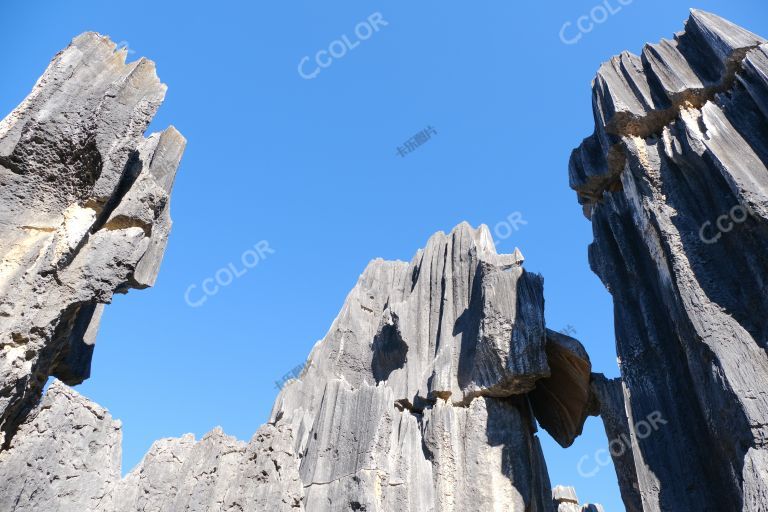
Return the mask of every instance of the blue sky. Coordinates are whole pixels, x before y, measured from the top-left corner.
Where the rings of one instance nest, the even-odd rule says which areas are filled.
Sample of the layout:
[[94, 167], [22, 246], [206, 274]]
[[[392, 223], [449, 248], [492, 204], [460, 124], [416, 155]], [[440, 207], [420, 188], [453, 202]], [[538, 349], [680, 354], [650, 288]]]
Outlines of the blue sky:
[[[690, 3], [673, 0], [606, 0], [613, 13], [572, 45], [563, 42], [580, 36], [575, 21], [601, 3], [597, 0], [545, 2], [337, 2], [198, 2], [2, 1], [0, 18], [6, 21], [0, 35], [0, 110], [4, 116], [24, 98], [51, 58], [77, 34], [92, 29], [130, 47], [130, 60], [144, 55], [157, 62], [160, 77], [170, 89], [152, 129], [174, 125], [190, 140], [172, 198], [173, 232], [156, 288], [117, 297], [105, 313], [90, 380], [77, 389], [109, 410], [124, 423], [124, 472], [134, 466], [155, 439], [192, 432], [200, 436], [217, 425], [245, 440], [265, 421], [277, 392], [274, 382], [304, 361], [315, 341], [322, 338], [368, 260], [378, 257], [409, 260], [435, 230], [448, 230], [463, 220], [495, 226], [517, 212], [527, 224], [499, 243], [500, 252], [522, 248], [528, 270], [544, 274], [548, 326], [557, 330], [571, 327], [590, 352], [595, 370], [617, 377], [610, 296], [587, 266], [591, 229], [568, 186], [567, 165], [570, 150], [592, 131], [590, 82], [600, 63], [624, 49], [633, 51], [682, 29]], [[591, 418], [582, 437], [569, 450], [561, 450], [544, 431], [541, 435], [553, 484], [575, 485], [582, 501], [602, 502], [609, 511], [622, 510], [612, 466], [597, 468], [593, 454], [607, 443], [600, 421]], [[190, 285], [200, 283], [264, 240], [274, 252], [199, 307], [190, 307], [183, 296]], [[697, 5], [768, 36], [765, 1], [701, 1]], [[301, 78], [298, 67], [305, 55], [304, 75], [315, 72], [314, 55], [345, 35], [355, 47], [311, 79]], [[435, 131], [427, 142], [403, 157], [396, 152], [411, 136], [429, 127]], [[355, 37], [355, 26], [379, 12], [378, 30], [364, 41]], [[580, 477], [576, 464], [585, 456], [584, 470], [600, 469], [593, 477]]]

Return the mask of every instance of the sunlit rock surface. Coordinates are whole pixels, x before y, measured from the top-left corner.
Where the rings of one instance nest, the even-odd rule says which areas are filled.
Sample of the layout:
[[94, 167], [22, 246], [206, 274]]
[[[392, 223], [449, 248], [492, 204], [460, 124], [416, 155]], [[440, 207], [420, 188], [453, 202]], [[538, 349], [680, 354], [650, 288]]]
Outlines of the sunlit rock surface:
[[[45, 453], [51, 436], [61, 443], [57, 458], [110, 475], [109, 480], [82, 490], [48, 488], [39, 498], [74, 510], [137, 511], [253, 511], [280, 510], [457, 511], [518, 510], [552, 511], [555, 507], [545, 462], [537, 436], [535, 413], [565, 444], [581, 431], [589, 403], [590, 363], [578, 341], [547, 330], [544, 324], [542, 277], [524, 271], [522, 254], [497, 255], [487, 227], [475, 229], [464, 223], [448, 234], [436, 233], [410, 263], [374, 260], [360, 277], [325, 339], [317, 343], [300, 378], [287, 384], [276, 401], [270, 422], [262, 427], [247, 444], [215, 430], [197, 442], [191, 435], [158, 441], [138, 466], [120, 480], [119, 429], [104, 411], [86, 431], [70, 424], [68, 418], [101, 409], [58, 382], [27, 418], [0, 461], [1, 469], [17, 477], [0, 483], [0, 510], [34, 510], [20, 506], [30, 489], [63, 479], [76, 470], [42, 458], [33, 480], [27, 478], [26, 453]], [[109, 453], [90, 453], [88, 443], [101, 432], [109, 433]], [[530, 404], [540, 384], [542, 389], [534, 411]]]
[[573, 487], [557, 486], [552, 491], [552, 496], [554, 512], [605, 512], [601, 505], [589, 504], [580, 505], [575, 489]]
[[551, 374], [547, 360], [541, 277], [524, 271], [522, 254], [498, 255], [486, 227], [475, 230], [463, 223], [448, 234], [436, 233], [410, 263], [374, 260], [361, 276], [325, 339], [317, 344], [300, 379], [287, 385], [277, 399], [271, 421], [291, 424], [296, 435], [296, 450], [304, 454], [300, 468], [308, 510], [441, 510], [551, 509], [550, 483], [537, 437], [534, 416], [526, 398], [538, 380]]
[[[628, 510], [637, 510], [637, 492], [641, 496], [643, 510], [765, 510], [768, 499], [768, 287], [768, 47], [764, 39], [712, 14], [693, 10], [684, 31], [661, 43], [644, 47], [641, 57], [623, 53], [602, 66], [594, 83], [593, 101], [596, 130], [572, 155], [570, 181], [592, 223], [595, 240], [589, 251], [590, 264], [614, 297], [618, 356], [623, 380], [623, 398], [603, 387], [603, 405], [609, 436], [619, 435], [631, 426], [633, 457], [617, 457], [615, 463]], [[656, 415], [666, 422], [649, 434], [634, 425]], [[621, 410], [628, 420], [625, 426], [616, 417]]]
[[0, 451], [10, 440], [16, 428], [39, 398], [49, 375], [73, 385], [88, 378], [95, 334], [104, 304], [110, 302], [113, 294], [154, 284], [170, 228], [169, 196], [186, 140], [173, 128], [144, 138], [144, 132], [164, 98], [166, 88], [157, 78], [153, 62], [143, 59], [125, 64], [126, 51], [117, 51], [114, 43], [96, 33], [85, 33], [55, 57], [24, 102], [0, 123]]
[[[491, 510], [555, 511], [556, 507], [537, 433], [537, 419], [564, 447], [572, 443], [595, 406], [589, 358], [578, 341], [545, 329], [542, 277], [524, 270], [522, 253], [498, 254], [487, 228], [460, 224], [449, 233], [437, 232], [410, 262], [374, 260], [362, 273], [325, 338], [315, 346], [300, 377], [283, 387], [268, 422], [246, 443], [216, 429], [197, 441], [192, 435], [157, 441], [139, 464], [121, 479], [120, 426], [109, 413], [68, 387], [87, 378], [101, 308], [114, 294], [154, 283], [170, 226], [168, 199], [185, 140], [173, 128], [145, 139], [142, 134], [166, 92], [148, 60], [128, 64], [107, 38], [85, 33], [56, 57], [30, 97], [0, 125], [0, 240], [3, 257], [0, 276], [1, 359], [0, 424], [5, 434], [0, 455], [0, 511], [134, 512], [389, 511], [484, 512]], [[43, 387], [50, 376], [59, 377], [39, 400]]]

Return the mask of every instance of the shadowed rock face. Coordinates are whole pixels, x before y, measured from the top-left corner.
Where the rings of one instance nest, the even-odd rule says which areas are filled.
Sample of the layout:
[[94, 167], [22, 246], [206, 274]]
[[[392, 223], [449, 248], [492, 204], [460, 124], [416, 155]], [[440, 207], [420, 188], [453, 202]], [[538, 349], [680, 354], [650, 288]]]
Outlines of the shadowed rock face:
[[601, 416], [609, 442], [609, 449], [616, 469], [620, 491], [627, 512], [639, 512], [643, 510], [631, 437], [631, 429], [625, 406], [625, 392], [620, 378], [614, 379], [608, 379], [600, 374], [593, 374], [590, 386], [593, 399], [591, 413]]
[[410, 263], [375, 260], [361, 276], [325, 339], [318, 343], [301, 378], [285, 387], [276, 401], [271, 420], [278, 425], [289, 423], [297, 434], [296, 451], [304, 454], [299, 465], [307, 510], [493, 510], [499, 508], [551, 510], [551, 497], [546, 468], [535, 433], [535, 423], [526, 396], [541, 378], [550, 375], [546, 351], [542, 279], [522, 269], [522, 254], [498, 255], [486, 227], [475, 230], [463, 223], [448, 234], [436, 233]]
[[[249, 443], [237, 441], [216, 430], [197, 442], [190, 436], [158, 441], [133, 471], [120, 481], [119, 457], [89, 451], [86, 444], [103, 430], [118, 438], [106, 444], [119, 450], [119, 431], [106, 414], [88, 416], [87, 412], [100, 409], [59, 382], [51, 387], [43, 401], [28, 417], [0, 459], [0, 469], [17, 477], [0, 483], [0, 510], [32, 511], [37, 501], [25, 500], [26, 453], [45, 453], [50, 435], [59, 439], [58, 458], [111, 475], [109, 481], [76, 490], [55, 486], [38, 496], [67, 510], [141, 511], [258, 511], [275, 510], [460, 511], [515, 510], [552, 511], [554, 506], [529, 395], [541, 382], [549, 382], [536, 407], [549, 430], [569, 442], [581, 431], [589, 403], [589, 360], [578, 341], [547, 331], [544, 325], [542, 278], [522, 269], [522, 254], [498, 255], [486, 227], [475, 230], [463, 223], [449, 234], [437, 233], [410, 263], [374, 260], [360, 277], [325, 339], [317, 343], [300, 378], [287, 384], [276, 401], [270, 422], [259, 430]], [[42, 461], [33, 487], [67, 475], [63, 468]], [[70, 425], [73, 412], [92, 420], [84, 438], [82, 429]]]
[[[0, 255], [0, 333], [4, 344], [0, 356], [0, 425], [6, 434], [0, 456], [0, 510], [19, 512], [50, 510], [81, 512], [325, 511], [484, 512], [491, 510], [553, 511], [556, 506], [536, 431], [536, 418], [564, 446], [573, 442], [595, 400], [590, 391], [590, 362], [580, 342], [545, 329], [542, 277], [524, 270], [522, 253], [497, 254], [488, 229], [461, 224], [449, 233], [437, 232], [410, 262], [374, 260], [361, 275], [326, 337], [316, 345], [300, 378], [284, 386], [268, 421], [247, 444], [215, 430], [196, 442], [192, 435], [157, 441], [137, 467], [120, 479], [120, 426], [107, 412], [68, 387], [88, 377], [90, 357], [102, 306], [116, 293], [153, 284], [169, 230], [168, 196], [185, 141], [172, 129], [145, 139], [142, 134], [165, 93], [148, 60], [129, 64], [107, 39], [87, 33], [58, 55], [27, 100], [0, 125]], [[38, 399], [49, 376], [58, 377], [43, 398]]]
[[164, 97], [166, 87], [157, 79], [153, 62], [143, 59], [126, 65], [124, 51], [116, 52], [114, 43], [101, 36], [88, 32], [76, 38], [70, 46], [56, 56], [25, 101], [0, 123], [0, 350], [0, 449], [6, 446], [23, 417], [35, 404], [49, 375], [74, 385], [88, 378], [95, 334], [103, 307], [117, 293], [154, 284], [170, 227], [169, 194], [186, 141], [173, 127], [144, 139], [143, 134]]
[[537, 382], [536, 387], [530, 394], [530, 401], [534, 412], [541, 426], [550, 433], [561, 446], [566, 447], [571, 446], [576, 438], [581, 434], [586, 418], [589, 414], [592, 399], [590, 386], [591, 376], [591, 363], [583, 346], [576, 340], [563, 334], [547, 330], [546, 352], [552, 375]]
[[[617, 342], [626, 406], [605, 391], [604, 413], [615, 418], [605, 424], [610, 438], [653, 415], [666, 422], [647, 436], [636, 427], [630, 430], [634, 456], [615, 459], [629, 510], [638, 510], [632, 495], [639, 489], [644, 510], [764, 510], [768, 499], [768, 355], [768, 296], [765, 291], [768, 268], [768, 47], [763, 39], [712, 14], [694, 10], [683, 31], [672, 40], [645, 47], [640, 57], [624, 53], [602, 66], [594, 83], [593, 105], [597, 131], [572, 154], [570, 180], [592, 223], [595, 239], [588, 252], [591, 265], [614, 297]], [[628, 416], [627, 426], [615, 420], [617, 410]]]

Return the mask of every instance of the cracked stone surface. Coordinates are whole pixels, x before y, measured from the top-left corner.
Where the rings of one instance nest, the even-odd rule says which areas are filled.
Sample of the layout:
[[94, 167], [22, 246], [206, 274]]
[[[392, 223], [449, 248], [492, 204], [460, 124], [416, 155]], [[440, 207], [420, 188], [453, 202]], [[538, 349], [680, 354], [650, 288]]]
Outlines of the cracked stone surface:
[[0, 452], [0, 510], [24, 512], [58, 511], [62, 512], [111, 511], [117, 484], [120, 480], [121, 432], [120, 422], [113, 420], [107, 411], [85, 399], [65, 385], [56, 380], [40, 403], [27, 418], [7, 450]]
[[186, 141], [173, 127], [145, 138], [143, 134], [164, 98], [166, 87], [158, 80], [153, 62], [143, 59], [126, 64], [126, 53], [105, 37], [94, 33], [84, 33], [55, 57], [26, 100], [0, 123], [0, 345], [0, 451], [8, 445], [18, 425], [40, 397], [45, 382], [52, 375], [73, 386], [88, 378], [95, 334], [104, 304], [110, 303], [113, 294], [154, 284], [170, 228], [169, 195]]
[[[90, 437], [107, 430], [111, 435], [109, 458], [90, 451], [82, 430], [65, 423], [72, 414], [83, 415], [99, 408], [61, 383], [55, 383], [20, 428], [0, 463], [16, 480], [0, 481], [0, 510], [33, 510], [18, 507], [20, 491], [43, 485], [37, 480], [56, 481], [67, 478], [67, 469], [43, 460], [34, 478], [27, 478], [26, 453], [45, 453], [51, 436], [62, 444], [56, 456], [110, 475], [109, 479], [82, 490], [46, 489], [45, 499], [84, 511], [99, 510], [119, 512], [248, 511], [452, 511], [525, 510], [551, 512], [555, 509], [548, 473], [536, 432], [535, 409], [544, 413], [542, 424], [557, 435], [568, 439], [580, 432], [591, 404], [589, 359], [578, 341], [547, 330], [544, 323], [542, 277], [524, 271], [522, 254], [497, 255], [488, 229], [461, 224], [449, 233], [436, 233], [410, 263], [375, 260], [364, 270], [327, 335], [312, 351], [303, 375], [283, 387], [268, 423], [260, 428], [248, 444], [230, 437], [217, 428], [197, 442], [191, 435], [156, 442], [138, 466], [120, 480], [119, 429], [103, 411], [101, 423], [88, 428]], [[546, 396], [531, 408], [532, 392], [546, 381]], [[547, 405], [559, 408], [551, 415]]]
[[[299, 471], [306, 491], [305, 504], [309, 510], [396, 510], [477, 511], [507, 508], [551, 510], [551, 492], [545, 464], [537, 438], [534, 417], [526, 396], [541, 378], [551, 376], [546, 350], [546, 330], [543, 314], [543, 285], [541, 277], [524, 271], [522, 254], [497, 255], [488, 228], [474, 229], [463, 223], [449, 233], [436, 233], [410, 262], [373, 261], [363, 273], [326, 337], [315, 346], [302, 377], [284, 387], [274, 406], [271, 423], [290, 423], [296, 433], [296, 450], [304, 454]], [[493, 485], [476, 485], [479, 480]]]
[[[198, 441], [191, 435], [157, 441], [133, 470], [121, 479], [121, 426], [109, 413], [69, 387], [87, 378], [99, 319], [114, 294], [153, 285], [170, 229], [169, 196], [185, 142], [173, 128], [145, 138], [143, 134], [166, 93], [150, 60], [125, 63], [125, 52], [100, 35], [86, 32], [56, 56], [28, 98], [0, 124], [0, 474], [0, 511], [135, 512], [387, 511], [483, 512], [500, 509], [551, 512], [556, 508], [537, 432], [537, 421], [565, 447], [574, 441], [594, 406], [589, 358], [578, 341], [547, 330], [544, 319], [543, 277], [524, 270], [522, 253], [498, 254], [487, 227], [473, 228], [464, 222], [449, 233], [437, 232], [410, 262], [373, 260], [361, 275], [325, 338], [316, 345], [301, 376], [283, 387], [267, 423], [246, 443], [215, 429]], [[57, 378], [42, 397], [43, 386], [52, 376]]]
[[[768, 296], [765, 292], [768, 267], [768, 45], [764, 39], [714, 15], [694, 9], [682, 32], [656, 45], [646, 45], [640, 57], [624, 53], [602, 66], [594, 83], [593, 100], [596, 131], [572, 155], [569, 178], [593, 227], [594, 241], [589, 250], [589, 262], [613, 296], [618, 353], [623, 383], [600, 383], [598, 391], [609, 437], [628, 432], [631, 436], [633, 456], [615, 458], [627, 510], [638, 510], [638, 493], [644, 510], [724, 510], [763, 511], [768, 503]], [[648, 436], [632, 426], [658, 413], [667, 422]]]

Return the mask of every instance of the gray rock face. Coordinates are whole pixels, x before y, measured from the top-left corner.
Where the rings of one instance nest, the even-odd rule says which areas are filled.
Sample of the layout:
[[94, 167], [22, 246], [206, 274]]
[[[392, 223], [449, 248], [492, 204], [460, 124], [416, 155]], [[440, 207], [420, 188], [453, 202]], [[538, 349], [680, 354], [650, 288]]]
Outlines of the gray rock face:
[[[375, 260], [363, 272], [324, 340], [314, 347], [302, 376], [284, 386], [269, 419], [246, 444], [216, 429], [197, 442], [192, 435], [157, 441], [138, 466], [121, 480], [120, 427], [107, 412], [66, 386], [87, 378], [99, 318], [113, 294], [153, 284], [170, 228], [168, 198], [185, 141], [173, 128], [145, 139], [142, 135], [165, 93], [149, 60], [128, 64], [110, 41], [95, 34], [84, 34], [56, 57], [28, 99], [0, 124], [0, 337], [0, 428], [5, 433], [0, 451], [0, 511], [202, 512], [323, 511], [480, 512], [495, 510], [553, 511], [556, 507], [536, 430], [537, 420], [564, 446], [571, 444], [596, 406], [588, 355], [578, 341], [545, 329], [542, 277], [524, 271], [522, 254], [498, 255], [487, 227], [458, 226], [450, 234], [436, 233], [410, 263]], [[51, 375], [59, 378], [41, 399], [42, 387]]]
[[244, 443], [226, 435], [218, 428], [197, 441], [190, 435], [177, 439], [165, 439], [155, 443], [139, 465], [116, 487], [114, 508], [115, 512], [150, 512], [183, 511], [196, 512], [217, 511], [230, 512], [275, 510], [288, 511], [300, 509], [303, 490], [299, 477], [297, 456], [292, 450], [292, 434], [289, 426], [277, 428], [267, 424], [256, 433], [250, 443]]
[[113, 420], [107, 411], [85, 399], [59, 381], [53, 383], [43, 399], [27, 418], [8, 448], [0, 453], [0, 510], [22, 512], [58, 511], [62, 512], [111, 511], [115, 496], [116, 484], [120, 482], [121, 430], [120, 422]]
[[487, 228], [475, 230], [463, 223], [449, 234], [437, 233], [410, 263], [373, 261], [361, 276], [325, 339], [318, 343], [301, 378], [286, 385], [275, 403], [271, 422], [294, 425], [297, 452], [304, 453], [300, 470], [308, 510], [347, 510], [480, 511], [500, 509], [551, 510], [550, 485], [535, 430], [534, 416], [526, 397], [540, 379], [550, 375], [543, 311], [542, 278], [522, 270], [522, 254], [497, 255]]
[[[613, 295], [618, 353], [623, 381], [623, 400], [612, 391], [600, 393], [607, 430], [616, 431], [631, 425], [632, 459], [615, 460], [628, 509], [637, 511], [636, 494], [639, 489], [643, 510], [764, 510], [768, 499], [768, 386], [768, 296], [765, 292], [768, 269], [768, 50], [765, 40], [714, 15], [694, 10], [683, 31], [670, 41], [646, 46], [640, 57], [624, 53], [602, 66], [594, 83], [593, 105], [597, 131], [572, 154], [570, 180], [593, 225], [595, 240], [588, 251], [591, 265]], [[650, 433], [637, 425], [650, 417], [664, 420]], [[624, 401], [627, 426], [616, 420]]]
[[594, 409], [592, 413], [601, 417], [609, 443], [609, 451], [612, 457], [618, 478], [619, 487], [626, 512], [639, 512], [643, 510], [631, 437], [631, 428], [626, 410], [625, 395], [621, 379], [607, 379], [602, 375], [593, 373], [591, 385]]
[[37, 406], [31, 411], [6, 450], [0, 453], [0, 510], [18, 512], [58, 511], [63, 512], [155, 512], [178, 511], [200, 512], [211, 511], [234, 512], [289, 511], [303, 510], [301, 500], [304, 494], [299, 474], [299, 458], [293, 450], [294, 438], [290, 425], [264, 425], [248, 444], [227, 436], [218, 428], [196, 442], [192, 435], [157, 441], [138, 466], [121, 480], [121, 425], [104, 410], [59, 381], [55, 381]]
[[[325, 339], [317, 344], [300, 379], [287, 383], [277, 400], [270, 421], [246, 444], [215, 430], [197, 442], [192, 436], [158, 441], [135, 469], [120, 481], [119, 455], [110, 457], [89, 451], [89, 438], [81, 438], [82, 430], [67, 423], [72, 414], [80, 417], [97, 408], [62, 384], [53, 385], [43, 401], [27, 418], [0, 461], [4, 471], [18, 478], [0, 482], [0, 510], [20, 510], [17, 487], [28, 488], [25, 465], [27, 453], [46, 453], [48, 439], [54, 435], [62, 445], [57, 456], [88, 468], [97, 467], [110, 477], [79, 492], [61, 492], [45, 499], [80, 509], [130, 512], [307, 510], [314, 512], [346, 510], [389, 511], [463, 511], [511, 510], [552, 511], [554, 506], [546, 466], [536, 434], [532, 393], [539, 382], [549, 382], [535, 409], [543, 415], [542, 425], [569, 439], [581, 430], [589, 403], [589, 359], [578, 341], [547, 331], [544, 324], [542, 278], [523, 269], [521, 254], [497, 255], [487, 228], [474, 229], [463, 223], [449, 234], [437, 233], [410, 263], [373, 261], [361, 276]], [[37, 477], [58, 482], [68, 470], [41, 458]], [[87, 427], [94, 437], [104, 430], [119, 438], [119, 430], [103, 412], [101, 424]], [[547, 403], [560, 409], [550, 414]]]
[[596, 504], [589, 504], [579, 505], [579, 500], [577, 496], [576, 491], [573, 487], [557, 486], [552, 491], [552, 497], [554, 508], [554, 512], [604, 512], [603, 506]]
[[173, 127], [144, 139], [143, 134], [164, 97], [166, 88], [157, 78], [153, 62], [143, 59], [126, 65], [126, 51], [115, 52], [115, 44], [100, 35], [88, 32], [76, 38], [70, 46], [56, 56], [24, 102], [0, 123], [0, 346], [0, 448], [7, 446], [17, 427], [39, 398], [49, 375], [74, 385], [88, 377], [95, 333], [104, 306], [115, 293], [124, 293], [130, 288], [144, 288], [154, 283], [170, 229], [169, 194], [186, 141]]

